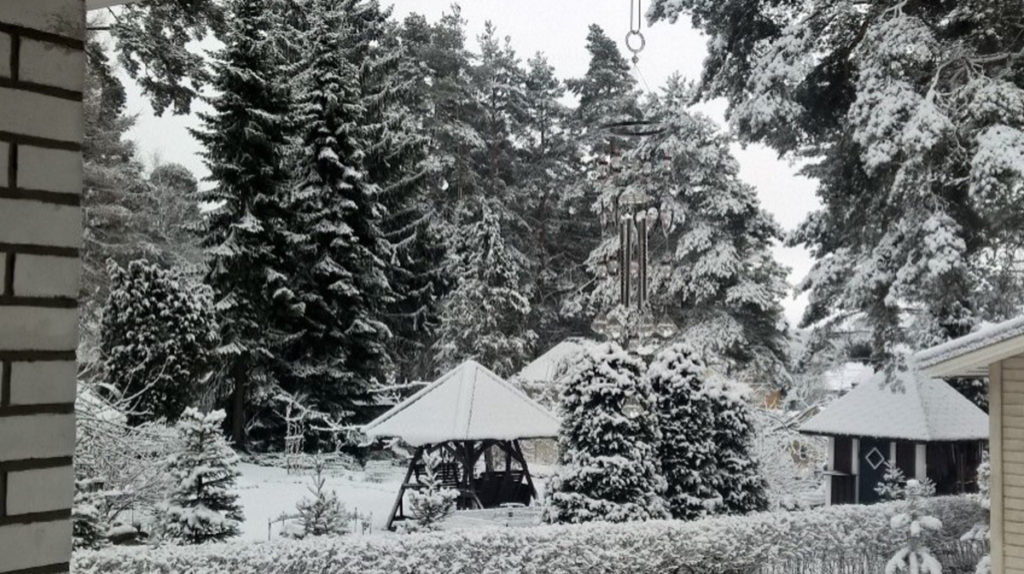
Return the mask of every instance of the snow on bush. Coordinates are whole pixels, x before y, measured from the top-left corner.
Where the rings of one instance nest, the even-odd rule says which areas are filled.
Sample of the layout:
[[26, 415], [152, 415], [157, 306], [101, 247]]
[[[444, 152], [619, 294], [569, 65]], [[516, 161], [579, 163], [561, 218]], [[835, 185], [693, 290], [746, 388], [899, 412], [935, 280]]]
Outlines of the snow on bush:
[[905, 540], [904, 544], [893, 556], [886, 565], [885, 574], [942, 574], [942, 565], [928, 544], [934, 535], [942, 530], [943, 524], [941, 520], [929, 514], [923, 503], [925, 498], [934, 495], [934, 486], [912, 479], [907, 481], [904, 491], [907, 498], [904, 511], [893, 516], [890, 523], [894, 535]]
[[326, 462], [322, 456], [317, 456], [314, 461], [314, 472], [309, 490], [310, 496], [304, 497], [297, 505], [298, 528], [294, 531], [288, 531], [285, 535], [300, 539], [312, 536], [341, 535], [349, 533], [349, 524], [352, 517], [339, 500], [335, 491], [326, 488], [326, 478], [325, 474]]
[[[236, 543], [142, 548], [109, 548], [75, 554], [73, 567], [75, 574], [124, 573], [160, 573], [219, 574], [229, 572], [367, 574], [410, 574], [424, 572], [456, 572], [463, 574], [490, 572], [543, 572], [547, 574], [592, 574], [630, 572], [686, 572], [717, 573], [776, 567], [785, 571], [831, 572], [845, 559], [850, 564], [864, 564], [867, 559], [884, 561], [901, 547], [903, 541], [893, 537], [889, 519], [904, 510], [905, 503], [889, 503], [870, 506], [839, 506], [809, 511], [764, 513], [691, 521], [656, 521], [623, 524], [597, 523], [516, 529], [496, 528], [411, 534], [407, 536], [353, 537], [296, 541], [283, 540], [256, 544]], [[934, 517], [945, 526], [930, 542], [941, 562], [945, 549], [961, 544], [958, 536], [983, 516], [976, 502], [966, 497], [940, 497], [921, 501], [924, 513]]]
[[413, 491], [409, 493], [411, 510], [416, 522], [417, 530], [436, 530], [444, 520], [450, 516], [454, 510], [459, 491], [448, 488], [441, 488], [439, 479], [436, 472], [441, 458], [435, 453], [428, 453], [423, 458], [425, 469], [425, 474], [420, 481], [424, 488], [420, 491]]

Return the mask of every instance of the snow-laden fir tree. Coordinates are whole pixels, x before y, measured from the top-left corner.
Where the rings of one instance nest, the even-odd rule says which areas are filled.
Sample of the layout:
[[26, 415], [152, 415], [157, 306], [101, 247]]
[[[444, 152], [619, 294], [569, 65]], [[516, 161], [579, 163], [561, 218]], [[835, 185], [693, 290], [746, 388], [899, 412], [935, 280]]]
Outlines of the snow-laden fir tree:
[[284, 76], [279, 40], [284, 37], [276, 3], [259, 0], [231, 0], [225, 4], [229, 20], [221, 40], [225, 46], [216, 53], [212, 66], [214, 94], [207, 101], [213, 111], [200, 114], [202, 128], [193, 132], [204, 148], [204, 157], [213, 187], [200, 198], [217, 207], [208, 214], [202, 242], [209, 260], [206, 281], [212, 288], [221, 325], [220, 334], [224, 384], [231, 393], [230, 421], [233, 441], [241, 445], [252, 404], [261, 401], [276, 382], [272, 368], [278, 359], [279, 346], [288, 333], [286, 323], [302, 310], [289, 286], [293, 283], [287, 272], [295, 255], [287, 240], [294, 221], [288, 206], [290, 174], [285, 163], [293, 114], [290, 88]]
[[902, 470], [896, 465], [887, 462], [885, 465], [885, 471], [881, 481], [876, 485], [874, 490], [878, 495], [880, 501], [888, 501], [901, 500], [906, 498], [906, 491], [907, 479]]
[[751, 455], [751, 441], [754, 430], [749, 407], [749, 390], [747, 386], [717, 375], [708, 377], [703, 388], [712, 403], [715, 452], [717, 463], [719, 494], [722, 500], [722, 507], [718, 512], [725, 514], [746, 514], [752, 512], [767, 510], [769, 505], [766, 482], [760, 471], [758, 463]]
[[648, 14], [654, 21], [688, 16], [709, 38], [699, 98], [727, 98], [731, 130], [744, 142], [765, 143], [787, 157], [809, 161], [802, 173], [818, 180], [822, 207], [807, 218], [790, 241], [810, 247], [817, 263], [799, 287], [811, 295], [803, 324], [829, 330], [853, 314], [863, 314], [873, 333], [872, 350], [878, 358], [893, 358], [895, 346], [908, 342], [922, 348], [966, 333], [980, 320], [1016, 315], [1024, 299], [1019, 262], [1022, 184], [1024, 180], [1024, 62], [1015, 56], [1024, 46], [1024, 6], [1012, 0], [975, 0], [941, 3], [886, 0], [869, 4], [815, 0], [809, 2], [752, 4], [744, 0], [655, 0]]
[[416, 524], [415, 530], [431, 531], [439, 529], [442, 523], [454, 512], [458, 491], [442, 487], [436, 471], [441, 460], [436, 453], [428, 453], [423, 456], [424, 474], [419, 481], [423, 488], [409, 492], [409, 497], [411, 512]]
[[[660, 211], [648, 221], [650, 303], [656, 315], [665, 313], [680, 327], [680, 336], [710, 362], [723, 364], [728, 375], [743, 382], [778, 388], [789, 385], [787, 328], [780, 303], [787, 292], [786, 271], [772, 256], [772, 247], [781, 237], [781, 229], [761, 206], [754, 188], [740, 180], [738, 163], [730, 151], [730, 139], [706, 117], [689, 112], [687, 103], [691, 89], [677, 76], [670, 79], [662, 94], [646, 105], [646, 116], [660, 122], [665, 131], [644, 141], [622, 158], [622, 168], [613, 178], [615, 184], [604, 189], [601, 201], [609, 210], [624, 189], [642, 191], [650, 195]], [[609, 310], [618, 300], [618, 276], [606, 275], [589, 295], [588, 305], [596, 310]], [[618, 245], [618, 234], [610, 234], [591, 255], [590, 263], [595, 272], [614, 258]]]
[[72, 537], [74, 549], [98, 549], [107, 545], [106, 533], [108, 526], [106, 515], [103, 510], [104, 502], [104, 494], [102, 490], [102, 480], [96, 479], [80, 479], [75, 481], [75, 490], [71, 515], [72, 527]]
[[934, 494], [934, 485], [924, 484], [912, 478], [906, 485], [906, 501], [904, 510], [892, 517], [890, 522], [893, 534], [899, 540], [903, 540], [903, 546], [887, 561], [884, 574], [942, 574], [942, 565], [934, 555], [928, 545], [929, 536], [942, 530], [942, 521], [925, 513], [924, 500]]
[[179, 439], [179, 450], [168, 457], [164, 464], [165, 472], [173, 486], [166, 499], [157, 509], [155, 530], [161, 538], [181, 543], [194, 544], [223, 540], [237, 535], [243, 516], [234, 487], [236, 478], [240, 475], [237, 466], [239, 459], [220, 432], [226, 415], [222, 410], [204, 414], [193, 407], [184, 411], [177, 424]]
[[715, 514], [722, 508], [723, 500], [719, 493], [723, 486], [717, 468], [719, 459], [715, 437], [715, 414], [710, 396], [704, 391], [706, 367], [695, 351], [682, 344], [675, 344], [661, 351], [650, 365], [647, 373], [656, 401], [656, 410], [661, 436], [658, 453], [667, 487], [664, 496], [674, 519], [690, 520]]
[[300, 539], [315, 536], [338, 536], [348, 533], [350, 529], [351, 516], [339, 500], [336, 493], [326, 487], [325, 462], [324, 457], [318, 456], [314, 459], [314, 473], [312, 477], [312, 485], [308, 487], [309, 495], [302, 498], [297, 505], [299, 531], [289, 532], [289, 536]]
[[560, 402], [561, 428], [559, 438], [559, 469], [551, 481], [544, 516], [547, 522], [576, 523], [596, 521], [623, 522], [667, 518], [670, 512], [663, 496], [666, 486], [658, 459], [659, 431], [655, 397], [644, 374], [645, 366], [639, 358], [630, 355], [615, 343], [604, 343], [591, 348], [576, 366], [577, 370], [564, 389]]
[[114, 386], [128, 403], [130, 424], [161, 417], [173, 422], [186, 407], [193, 406], [209, 382], [215, 363], [214, 351], [217, 341], [217, 325], [207, 291], [178, 269], [165, 269], [144, 260], [135, 260], [123, 268], [111, 261], [109, 267], [111, 290], [103, 310], [100, 346], [105, 382]]
[[503, 376], [510, 376], [532, 355], [535, 334], [524, 327], [530, 308], [528, 296], [524, 291], [524, 256], [506, 241], [498, 217], [485, 202], [480, 207], [479, 220], [471, 224], [455, 239], [451, 265], [457, 284], [443, 304], [442, 321], [435, 346], [437, 366], [442, 370], [451, 368], [470, 357]]
[[379, 228], [385, 211], [380, 201], [380, 188], [368, 178], [364, 164], [366, 142], [359, 123], [364, 112], [359, 83], [360, 70], [346, 56], [350, 24], [339, 0], [312, 0], [304, 5], [306, 16], [302, 39], [303, 59], [297, 81], [297, 115], [301, 129], [301, 144], [295, 169], [298, 180], [289, 205], [297, 220], [287, 240], [294, 271], [287, 288], [300, 310], [294, 326], [295, 335], [286, 343], [279, 365], [282, 386], [291, 393], [306, 393], [314, 407], [337, 417], [345, 416], [390, 367], [389, 330], [381, 319], [393, 297], [386, 271], [393, 250]]

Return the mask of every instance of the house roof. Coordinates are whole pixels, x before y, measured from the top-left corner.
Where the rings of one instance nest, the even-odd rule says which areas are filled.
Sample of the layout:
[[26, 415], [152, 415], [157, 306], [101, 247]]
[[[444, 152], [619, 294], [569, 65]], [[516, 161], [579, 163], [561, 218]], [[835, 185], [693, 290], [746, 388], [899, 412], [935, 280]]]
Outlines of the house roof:
[[989, 364], [1020, 354], [1024, 353], [1024, 317], [995, 324], [987, 324], [970, 334], [918, 352], [915, 357], [918, 363], [929, 375], [939, 377], [976, 376], [987, 376]]
[[461, 440], [505, 440], [556, 437], [559, 429], [559, 421], [555, 416], [496, 374], [471, 359], [460, 365], [365, 426], [364, 431], [369, 437], [397, 437], [414, 446]]
[[564, 375], [575, 362], [590, 348], [594, 346], [595, 342], [584, 338], [571, 337], [560, 342], [525, 366], [515, 377], [521, 381], [532, 382], [554, 382]]
[[878, 373], [833, 403], [801, 426], [801, 432], [811, 434], [899, 439], [927, 442], [988, 439], [988, 417], [983, 411], [943, 381], [931, 378], [912, 367], [896, 375], [895, 381], [887, 381], [885, 372]]
[[827, 371], [823, 374], [823, 384], [827, 390], [837, 393], [846, 393], [864, 381], [869, 379], [874, 376], [874, 369], [870, 366], [863, 363], [850, 361], [837, 366]]

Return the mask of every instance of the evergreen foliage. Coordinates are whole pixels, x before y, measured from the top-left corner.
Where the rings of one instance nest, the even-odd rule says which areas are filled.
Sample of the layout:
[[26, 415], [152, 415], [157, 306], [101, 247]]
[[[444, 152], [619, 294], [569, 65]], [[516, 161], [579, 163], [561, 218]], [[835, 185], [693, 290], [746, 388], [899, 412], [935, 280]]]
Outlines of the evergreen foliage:
[[423, 488], [419, 490], [414, 490], [409, 493], [411, 511], [416, 523], [416, 530], [425, 531], [438, 530], [443, 522], [453, 513], [458, 495], [458, 491], [441, 487], [436, 471], [441, 459], [436, 453], [431, 452], [423, 455], [424, 475], [418, 480]]
[[102, 482], [95, 479], [82, 479], [75, 482], [75, 491], [71, 516], [72, 526], [72, 541], [74, 550], [85, 549], [94, 550], [106, 546], [107, 520], [102, 508], [104, 502], [101, 490]]
[[221, 434], [221, 427], [226, 415], [222, 410], [204, 414], [193, 408], [188, 408], [183, 412], [177, 425], [180, 444], [179, 450], [165, 460], [165, 472], [173, 482], [173, 487], [166, 500], [159, 508], [155, 518], [159, 535], [165, 539], [181, 543], [194, 544], [225, 540], [238, 534], [243, 515], [233, 488], [240, 473], [237, 469], [238, 458]]
[[769, 505], [766, 480], [760, 474], [758, 462], [751, 456], [751, 440], [754, 429], [751, 419], [746, 386], [718, 377], [710, 377], [703, 389], [711, 400], [714, 419], [714, 435], [722, 508], [720, 512], [727, 514], [743, 514], [766, 510]]
[[902, 470], [897, 466], [887, 462], [885, 466], [886, 468], [881, 481], [875, 487], [875, 492], [878, 494], [881, 501], [888, 501], [901, 500], [906, 498], [906, 493], [907, 479]]
[[648, 371], [652, 391], [656, 397], [658, 421], [662, 436], [658, 452], [667, 486], [665, 498], [673, 518], [691, 520], [715, 514], [722, 508], [723, 500], [719, 492], [723, 489], [722, 478], [718, 474], [719, 455], [715, 438], [715, 415], [711, 399], [704, 391], [706, 366], [693, 350], [677, 343], [660, 352], [653, 361]]
[[325, 465], [324, 458], [317, 456], [314, 461], [314, 474], [312, 478], [312, 484], [309, 488], [310, 496], [305, 497], [298, 503], [297, 508], [301, 530], [290, 535], [300, 539], [313, 536], [337, 536], [349, 533], [350, 516], [338, 499], [335, 491], [326, 489]]
[[294, 255], [288, 232], [295, 225], [289, 205], [287, 157], [293, 110], [292, 96], [282, 68], [281, 51], [276, 39], [283, 27], [274, 3], [257, 0], [231, 0], [227, 2], [228, 24], [221, 40], [225, 46], [214, 55], [212, 84], [216, 94], [208, 99], [212, 112], [200, 114], [202, 128], [193, 133], [203, 146], [213, 188], [200, 198], [218, 207], [208, 215], [202, 242], [209, 264], [205, 282], [212, 287], [221, 324], [219, 349], [225, 386], [231, 393], [231, 435], [237, 445], [245, 441], [245, 426], [253, 405], [263, 401], [277, 382], [274, 372], [283, 340], [287, 339], [289, 323], [303, 310], [289, 286], [291, 282], [288, 272]]
[[161, 268], [144, 260], [136, 260], [123, 269], [111, 261], [109, 268], [112, 287], [103, 312], [101, 337], [102, 367], [106, 382], [114, 386], [130, 404], [129, 423], [158, 418], [174, 421], [186, 407], [195, 405], [203, 386], [208, 383], [214, 366], [217, 326], [208, 296], [203, 288], [179, 277], [181, 272]]
[[627, 353], [615, 343], [606, 343], [593, 347], [577, 365], [577, 371], [563, 390], [560, 407], [562, 423], [559, 439], [559, 456], [560, 468], [549, 484], [545, 519], [549, 522], [577, 523], [595, 521], [623, 522], [667, 518], [670, 510], [662, 496], [666, 488], [657, 455], [660, 437], [655, 397], [645, 376], [643, 362]]

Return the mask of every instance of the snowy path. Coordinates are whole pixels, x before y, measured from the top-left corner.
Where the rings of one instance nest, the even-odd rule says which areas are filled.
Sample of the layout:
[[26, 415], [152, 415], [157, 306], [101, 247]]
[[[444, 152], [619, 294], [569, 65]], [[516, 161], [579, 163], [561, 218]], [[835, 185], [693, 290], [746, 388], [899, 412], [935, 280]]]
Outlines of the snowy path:
[[[308, 474], [300, 473], [288, 475], [284, 468], [261, 466], [249, 463], [243, 463], [238, 467], [242, 474], [238, 481], [239, 494], [245, 517], [240, 538], [247, 540], [267, 540], [267, 521], [278, 517], [283, 513], [294, 513], [298, 501], [308, 495], [311, 479]], [[334, 490], [342, 503], [350, 510], [356, 509], [362, 514], [371, 514], [374, 531], [382, 530], [405, 470], [394, 466], [393, 473], [383, 482], [370, 482], [361, 472], [344, 472], [328, 475], [326, 483], [328, 488]], [[272, 527], [275, 539], [281, 525], [277, 524]]]

